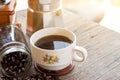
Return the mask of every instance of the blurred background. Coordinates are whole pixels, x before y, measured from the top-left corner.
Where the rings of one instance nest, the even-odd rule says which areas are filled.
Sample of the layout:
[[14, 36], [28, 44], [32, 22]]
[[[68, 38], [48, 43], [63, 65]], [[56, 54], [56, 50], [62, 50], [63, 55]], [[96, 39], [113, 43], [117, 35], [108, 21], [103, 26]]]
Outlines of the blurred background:
[[[104, 26], [115, 31], [120, 32], [120, 21], [119, 23], [120, 19], [120, 0], [63, 0], [63, 9], [65, 9], [72, 12], [73, 13], [77, 15], [83, 16], [84, 17], [89, 20], [99, 23], [99, 24]], [[27, 9], [28, 6], [27, 3], [28, 0], [17, 0], [17, 4], [16, 11], [23, 10], [23, 9]]]

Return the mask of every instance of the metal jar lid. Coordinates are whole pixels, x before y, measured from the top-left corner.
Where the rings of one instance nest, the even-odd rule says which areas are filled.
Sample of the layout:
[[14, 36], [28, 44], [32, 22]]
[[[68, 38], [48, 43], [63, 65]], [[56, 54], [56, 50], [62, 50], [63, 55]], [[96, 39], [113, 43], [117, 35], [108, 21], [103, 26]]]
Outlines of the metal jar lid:
[[0, 0], [0, 7], [1, 7], [9, 3], [11, 0]]

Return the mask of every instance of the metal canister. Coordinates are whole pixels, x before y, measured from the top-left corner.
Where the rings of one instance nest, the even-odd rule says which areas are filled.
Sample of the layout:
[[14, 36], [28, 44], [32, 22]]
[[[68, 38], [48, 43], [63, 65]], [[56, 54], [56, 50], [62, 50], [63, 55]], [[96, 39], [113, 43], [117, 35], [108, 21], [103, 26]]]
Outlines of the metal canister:
[[48, 27], [63, 27], [62, 11], [62, 0], [28, 0], [28, 4], [27, 17], [27, 31], [32, 32], [32, 33], [40, 29]]

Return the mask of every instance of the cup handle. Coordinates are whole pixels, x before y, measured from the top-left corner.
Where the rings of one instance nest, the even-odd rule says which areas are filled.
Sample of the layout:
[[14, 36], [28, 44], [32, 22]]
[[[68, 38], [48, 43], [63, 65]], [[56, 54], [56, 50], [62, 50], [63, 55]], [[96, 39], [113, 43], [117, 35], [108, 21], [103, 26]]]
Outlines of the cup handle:
[[[85, 61], [88, 55], [88, 53], [86, 49], [82, 47], [78, 46], [75, 46], [74, 51], [75, 49], [75, 53], [73, 55], [73, 60], [82, 62]], [[77, 52], [83, 56], [81, 57], [79, 56], [76, 52]]]

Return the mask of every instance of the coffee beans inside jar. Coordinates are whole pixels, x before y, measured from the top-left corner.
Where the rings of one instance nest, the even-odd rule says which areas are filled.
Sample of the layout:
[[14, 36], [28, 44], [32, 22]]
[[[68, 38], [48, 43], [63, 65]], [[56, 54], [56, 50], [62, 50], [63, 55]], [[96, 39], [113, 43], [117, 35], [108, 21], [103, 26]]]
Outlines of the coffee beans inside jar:
[[3, 58], [1, 62], [1, 66], [5, 71], [6, 72], [10, 75], [13, 76], [15, 76], [24, 72], [27, 64], [28, 62], [28, 55], [22, 52], [16, 51], [17, 52], [13, 52], [9, 54], [3, 56]]

